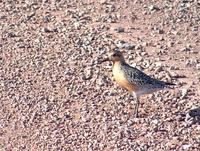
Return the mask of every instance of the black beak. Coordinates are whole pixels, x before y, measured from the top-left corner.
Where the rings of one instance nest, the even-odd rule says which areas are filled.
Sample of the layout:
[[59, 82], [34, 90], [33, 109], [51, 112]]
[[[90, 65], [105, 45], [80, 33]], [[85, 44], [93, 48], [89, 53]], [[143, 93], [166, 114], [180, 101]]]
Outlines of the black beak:
[[109, 61], [109, 58], [104, 58], [106, 59], [100, 60], [97, 62], [100, 64], [104, 62]]
[[111, 60], [108, 58], [104, 58], [106, 59], [98, 59], [93, 61], [92, 64], [93, 65], [101, 64], [101, 63]]

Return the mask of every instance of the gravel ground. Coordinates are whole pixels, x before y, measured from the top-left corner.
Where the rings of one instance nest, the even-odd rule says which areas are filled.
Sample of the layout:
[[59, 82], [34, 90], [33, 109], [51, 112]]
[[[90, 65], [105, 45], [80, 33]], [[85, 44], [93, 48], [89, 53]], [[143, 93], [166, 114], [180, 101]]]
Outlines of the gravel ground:
[[[40, 2], [33, 0], [21, 1], [3, 0], [0, 4], [0, 84], [0, 151], [29, 151], [54, 150], [82, 151], [102, 150], [106, 151], [119, 150], [150, 150], [154, 151], [163, 150], [200, 150], [200, 85], [200, 2], [196, 0], [141, 0], [127, 1], [105, 0], [96, 1], [92, 0], [68, 0], [44, 1]], [[175, 88], [158, 92], [141, 97], [141, 105], [139, 109], [140, 118], [134, 118], [132, 114], [134, 106], [134, 101], [128, 92], [116, 85], [112, 77], [110, 63], [97, 64], [97, 60], [103, 57], [116, 46], [123, 51], [127, 62], [137, 67], [146, 73], [159, 79], [175, 83]]]

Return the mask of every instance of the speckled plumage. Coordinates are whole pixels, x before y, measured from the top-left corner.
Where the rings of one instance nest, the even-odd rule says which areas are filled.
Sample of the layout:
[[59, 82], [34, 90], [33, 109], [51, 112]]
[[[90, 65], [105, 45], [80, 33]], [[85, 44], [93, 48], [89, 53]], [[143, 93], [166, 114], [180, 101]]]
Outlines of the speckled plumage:
[[124, 73], [124, 75], [129, 83], [132, 85], [136, 85], [138, 88], [139, 89], [135, 92], [139, 95], [151, 93], [158, 90], [164, 89], [164, 88], [169, 86], [171, 84], [152, 78], [136, 68], [131, 66], [124, 62], [119, 63], [121, 64], [117, 64], [121, 67], [119, 67]]
[[114, 52], [110, 54], [109, 58], [104, 60], [104, 61], [108, 61], [109, 60], [113, 62], [113, 66], [112, 70], [115, 81], [121, 86], [129, 91], [133, 93], [134, 98], [136, 99], [136, 103], [135, 110], [136, 118], [138, 115], [138, 111], [139, 101], [138, 97], [144, 94], [148, 94], [163, 89], [167, 87], [169, 87], [169, 85], [175, 85], [173, 84], [162, 81], [152, 78], [136, 68], [131, 66], [126, 63], [122, 54], [120, 51], [114, 51]]

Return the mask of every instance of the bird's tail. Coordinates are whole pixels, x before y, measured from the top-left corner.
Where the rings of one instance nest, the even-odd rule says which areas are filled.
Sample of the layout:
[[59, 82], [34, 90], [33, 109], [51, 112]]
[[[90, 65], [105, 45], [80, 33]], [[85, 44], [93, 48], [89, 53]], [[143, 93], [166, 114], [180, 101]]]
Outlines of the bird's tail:
[[172, 86], [177, 84], [166, 82], [165, 81], [165, 85]]
[[177, 84], [166, 82], [165, 83], [165, 87], [172, 89], [173, 89], [173, 87], [171, 87], [176, 85]]

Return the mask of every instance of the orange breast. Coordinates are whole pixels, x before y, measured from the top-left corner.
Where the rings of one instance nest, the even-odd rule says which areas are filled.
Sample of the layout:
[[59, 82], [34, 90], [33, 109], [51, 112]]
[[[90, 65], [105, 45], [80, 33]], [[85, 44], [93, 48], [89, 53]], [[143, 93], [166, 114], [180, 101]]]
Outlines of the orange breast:
[[138, 90], [137, 86], [128, 82], [128, 80], [127, 80], [125, 75], [123, 71], [122, 69], [121, 71], [120, 64], [121, 63], [115, 63], [113, 67], [113, 75], [116, 82], [117, 83], [121, 86], [129, 91], [134, 91]]

